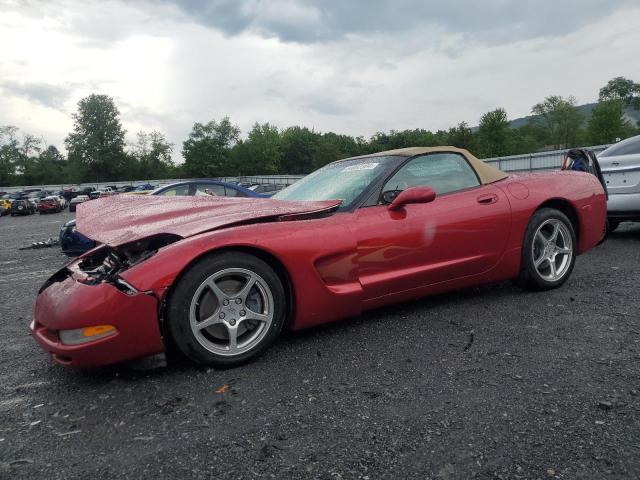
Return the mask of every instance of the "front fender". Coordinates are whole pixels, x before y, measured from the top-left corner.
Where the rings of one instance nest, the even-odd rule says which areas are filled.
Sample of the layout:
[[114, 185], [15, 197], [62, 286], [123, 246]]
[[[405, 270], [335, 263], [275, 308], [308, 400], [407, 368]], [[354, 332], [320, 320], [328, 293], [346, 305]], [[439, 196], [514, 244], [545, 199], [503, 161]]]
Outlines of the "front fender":
[[292, 328], [302, 328], [345, 317], [358, 315], [361, 311], [362, 288], [359, 282], [355, 238], [348, 213], [340, 213], [327, 218], [254, 224], [213, 231], [191, 237], [171, 244], [160, 249], [154, 256], [122, 273], [122, 278], [141, 291], [153, 291], [158, 298], [164, 299], [168, 291], [182, 272], [204, 255], [223, 249], [238, 248], [251, 249], [263, 251], [281, 263], [293, 285], [295, 309]]

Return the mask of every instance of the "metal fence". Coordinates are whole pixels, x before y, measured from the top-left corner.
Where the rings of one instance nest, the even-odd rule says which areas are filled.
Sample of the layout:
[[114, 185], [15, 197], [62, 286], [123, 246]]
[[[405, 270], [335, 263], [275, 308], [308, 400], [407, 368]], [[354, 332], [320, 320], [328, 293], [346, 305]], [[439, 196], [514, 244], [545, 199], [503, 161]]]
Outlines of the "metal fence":
[[[491, 164], [504, 171], [527, 171], [550, 170], [559, 168], [567, 150], [558, 150], [483, 159], [487, 163]], [[137, 186], [147, 184], [151, 184], [155, 186], [164, 185], [181, 181], [194, 180], [192, 179], [161, 179], [147, 180], [69, 184], [10, 187], [0, 187], [0, 190], [9, 192], [20, 191], [27, 189], [60, 190], [64, 188], [74, 188], [78, 190], [88, 187], [98, 190], [108, 186], [122, 187], [129, 185]], [[218, 177], [217, 180], [229, 182], [237, 182], [253, 184], [268, 184], [289, 185], [304, 177], [304, 175], [257, 175], [253, 176]], [[599, 146], [583, 147], [598, 153], [605, 149], [610, 145], [597, 145]]]
[[[556, 169], [560, 167], [568, 149], [558, 150], [511, 156], [498, 157], [483, 159], [484, 162], [492, 164], [502, 171], [526, 171], [549, 170]], [[583, 147], [592, 151], [597, 154], [607, 148], [610, 145], [597, 145], [599, 146]]]

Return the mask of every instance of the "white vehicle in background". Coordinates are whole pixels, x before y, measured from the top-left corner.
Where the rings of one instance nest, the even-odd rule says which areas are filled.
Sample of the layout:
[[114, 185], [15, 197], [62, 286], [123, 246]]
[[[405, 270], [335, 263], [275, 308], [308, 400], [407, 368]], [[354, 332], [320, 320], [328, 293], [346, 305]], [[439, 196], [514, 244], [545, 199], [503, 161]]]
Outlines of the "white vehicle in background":
[[[64, 210], [67, 206], [67, 200], [64, 196], [60, 195], [53, 195], [52, 198], [56, 198], [55, 199], [60, 205], [62, 210]], [[47, 197], [45, 198], [49, 198], [51, 197]]]
[[101, 197], [110, 196], [118, 194], [120, 192], [118, 192], [112, 188], [107, 186], [102, 189], [93, 191], [89, 194], [89, 198], [93, 199]]
[[73, 198], [72, 198], [69, 204], [69, 211], [71, 212], [75, 212], [78, 204], [83, 203], [91, 199], [89, 197], [88, 195], [79, 195]]
[[626, 139], [611, 146], [596, 156], [598, 160], [605, 180], [608, 192], [607, 214], [610, 232], [615, 230], [621, 221], [640, 221], [640, 135]]

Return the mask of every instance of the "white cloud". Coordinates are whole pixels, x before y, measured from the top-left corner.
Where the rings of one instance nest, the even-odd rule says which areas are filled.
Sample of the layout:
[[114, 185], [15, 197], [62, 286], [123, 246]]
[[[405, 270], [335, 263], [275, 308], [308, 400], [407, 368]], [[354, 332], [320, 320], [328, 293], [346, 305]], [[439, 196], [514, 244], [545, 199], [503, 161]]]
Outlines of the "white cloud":
[[[598, 89], [615, 76], [623, 75], [640, 82], [640, 64], [634, 60], [640, 40], [640, 9], [623, 5], [607, 16], [581, 13], [582, 25], [568, 25], [566, 31], [539, 27], [537, 36], [530, 24], [520, 39], [513, 32], [485, 41], [476, 36], [477, 29], [454, 29], [446, 22], [409, 22], [412, 28], [344, 29], [330, 37], [334, 25], [327, 22], [327, 12], [294, 0], [243, 3], [238, 12], [238, 27], [217, 29], [196, 21], [171, 4], [108, 2], [48, 2], [41, 5], [0, 2], [0, 45], [12, 45], [0, 55], [0, 125], [11, 124], [61, 147], [72, 125], [71, 116], [79, 99], [92, 92], [113, 95], [131, 140], [139, 129], [164, 131], [178, 152], [194, 121], [202, 122], [228, 115], [246, 132], [255, 121], [269, 121], [279, 126], [304, 125], [320, 130], [368, 136], [379, 130], [412, 128], [441, 129], [463, 121], [476, 125], [482, 113], [502, 105], [512, 118], [529, 114], [531, 106], [550, 94], [575, 95], [581, 103], [596, 100]], [[312, 42], [289, 41], [279, 33], [293, 26], [316, 31]], [[512, 2], [504, 15], [509, 18], [522, 2]], [[524, 6], [520, 13], [531, 13]]]

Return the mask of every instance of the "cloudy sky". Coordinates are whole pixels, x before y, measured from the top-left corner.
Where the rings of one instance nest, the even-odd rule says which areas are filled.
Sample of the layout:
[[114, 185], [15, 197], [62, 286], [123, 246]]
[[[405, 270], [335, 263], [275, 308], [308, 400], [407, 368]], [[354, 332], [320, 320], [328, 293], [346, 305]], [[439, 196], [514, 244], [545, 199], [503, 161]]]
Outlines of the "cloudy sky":
[[14, 125], [61, 147], [72, 126], [71, 116], [79, 99], [93, 92], [113, 96], [121, 112], [128, 139], [133, 140], [136, 131], [158, 129], [166, 134], [178, 153], [194, 121], [204, 122], [227, 115], [246, 132], [254, 122], [271, 122], [280, 127], [303, 125], [320, 130], [368, 136], [378, 131], [411, 128], [442, 129], [463, 121], [475, 126], [483, 112], [504, 106], [511, 119], [529, 114], [532, 105], [550, 94], [575, 95], [581, 104], [596, 100], [598, 89], [610, 79], [621, 75], [639, 81], [640, 3], [636, 0], [316, 0], [103, 0], [0, 0], [0, 125]]

